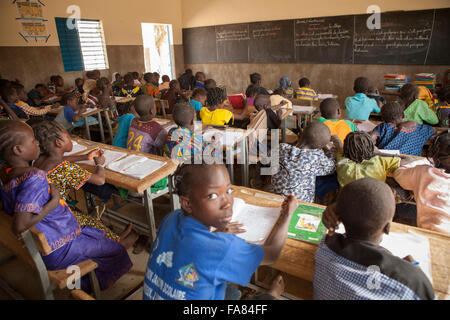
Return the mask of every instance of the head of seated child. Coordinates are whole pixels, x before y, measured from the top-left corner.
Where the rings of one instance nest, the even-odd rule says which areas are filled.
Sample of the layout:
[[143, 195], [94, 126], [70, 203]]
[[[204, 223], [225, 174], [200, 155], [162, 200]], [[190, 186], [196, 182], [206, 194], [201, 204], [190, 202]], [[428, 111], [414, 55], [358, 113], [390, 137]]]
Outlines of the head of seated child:
[[406, 108], [418, 98], [419, 94], [419, 90], [415, 85], [411, 83], [407, 83], [401, 87], [399, 92], [401, 101], [402, 101]]
[[[27, 167], [29, 162], [38, 158], [40, 150], [39, 147], [39, 143], [35, 138], [32, 128], [27, 124], [20, 121], [8, 120], [3, 120], [0, 129], [0, 159], [2, 159], [6, 162], [7, 166], [14, 167]], [[2, 181], [6, 184], [6, 177], [2, 177]]]
[[17, 84], [13, 84], [12, 87], [13, 88], [15, 89], [19, 100], [23, 101], [27, 101], [28, 97], [23, 85], [16, 83]]
[[120, 82], [122, 79], [122, 77], [120, 73], [116, 73], [115, 76], [115, 80], [116, 82]]
[[17, 103], [19, 101], [19, 97], [15, 88], [9, 86], [7, 87], [3, 87], [1, 90], [1, 96], [2, 98], [6, 103], [13, 104]]
[[140, 74], [139, 76], [139, 72], [135, 72], [137, 71], [133, 72], [132, 73], [133, 80], [139, 80]]
[[201, 103], [203, 107], [205, 105], [207, 98], [207, 92], [205, 89], [201, 88], [197, 88], [193, 90], [192, 96], [191, 98]]
[[153, 85], [157, 86], [159, 85], [160, 75], [158, 72], [153, 72]]
[[377, 88], [373, 86], [370, 86], [368, 89], [368, 90], [367, 94], [370, 95], [379, 95], [379, 92]]
[[383, 234], [389, 234], [390, 228], [395, 211], [395, 198], [389, 186], [385, 183], [379, 180], [372, 178], [364, 178], [353, 181], [342, 188], [337, 198], [336, 213], [344, 225], [346, 232], [346, 237], [353, 240], [371, 242], [378, 245], [381, 242]]
[[178, 91], [181, 90], [180, 84], [178, 80], [174, 79], [169, 82], [169, 89], [172, 90]]
[[304, 77], [305, 78], [301, 78], [298, 83], [300, 88], [310, 88], [310, 81], [309, 79]]
[[354, 84], [354, 88], [353, 88], [355, 93], [361, 93], [366, 94], [368, 93], [369, 85], [369, 80], [365, 77], [359, 77], [355, 79]]
[[450, 104], [450, 84], [449, 86], [441, 88], [437, 93], [437, 96], [439, 100], [439, 102], [444, 103]]
[[206, 77], [204, 73], [202, 72], [197, 72], [195, 75], [195, 77], [196, 81], [200, 82], [204, 82], [206, 79]]
[[39, 92], [43, 97], [47, 95], [49, 94], [47, 93], [49, 93], [47, 88], [44, 84], [40, 83], [35, 85], [35, 90]]
[[208, 228], [214, 227], [222, 231], [231, 219], [233, 214], [232, 210], [234, 199], [232, 192], [231, 184], [228, 172], [225, 166], [216, 164], [209, 165], [205, 164], [184, 164], [174, 173], [175, 185], [176, 191], [180, 198], [181, 207], [185, 215], [190, 217], [201, 223]]
[[299, 140], [296, 146], [302, 149], [322, 149], [330, 142], [331, 138], [331, 134], [329, 128], [324, 124], [320, 122], [313, 122], [307, 126], [303, 131], [299, 137]]
[[35, 136], [39, 143], [41, 153], [47, 156], [52, 155], [57, 155], [61, 158], [65, 152], [71, 152], [73, 148], [72, 140], [66, 129], [62, 125], [55, 121], [43, 120], [32, 124], [32, 128]]
[[174, 105], [173, 115], [173, 119], [176, 124], [181, 127], [187, 128], [193, 130], [194, 124], [195, 119], [196, 121], [196, 114], [194, 108], [188, 103], [178, 103]]
[[72, 93], [67, 93], [63, 95], [61, 99], [61, 103], [63, 106], [67, 106], [73, 109], [74, 110], [78, 110], [78, 98], [76, 94]]
[[96, 75], [92, 69], [91, 71], [87, 71], [85, 75], [86, 77], [86, 78], [94, 80], [96, 79]]
[[154, 80], [154, 74], [152, 73], [145, 73], [143, 79], [144, 77], [144, 81], [148, 84], [153, 84]]
[[322, 117], [326, 119], [340, 119], [341, 117], [341, 110], [339, 104], [337, 100], [333, 98], [328, 98], [323, 100], [320, 104], [320, 112]]
[[83, 90], [84, 80], [81, 78], [77, 78], [75, 81], [75, 85], [78, 90], [82, 92], [83, 92]]
[[128, 73], [124, 76], [124, 87], [133, 88], [134, 86], [134, 80], [132, 74]]
[[220, 109], [224, 107], [225, 102], [227, 99], [227, 97], [224, 90], [218, 87], [217, 87], [207, 91], [207, 99], [208, 109], [212, 111], [216, 109]]
[[286, 97], [285, 91], [281, 88], [278, 88], [274, 90], [272, 95], [278, 95], [284, 97]]
[[431, 146], [428, 152], [428, 158], [433, 160], [434, 166], [437, 168], [444, 169], [446, 173], [450, 173], [450, 134], [448, 131], [444, 131], [437, 136], [433, 141]]
[[153, 118], [156, 114], [156, 110], [153, 97], [151, 96], [145, 95], [141, 95], [135, 98], [134, 103], [135, 104], [133, 104], [137, 114], [139, 115], [139, 120], [144, 121], [149, 121], [153, 119]]
[[213, 79], [207, 79], [206, 81], [205, 79], [204, 85], [206, 90], [212, 89], [217, 87], [216, 81]]
[[168, 82], [170, 82], [170, 77], [166, 75], [163, 75], [161, 79], [163, 83]]
[[270, 108], [271, 107], [270, 96], [268, 95], [258, 94], [255, 99], [254, 101], [254, 105], [257, 111], [261, 111], [261, 110]]
[[50, 77], [50, 82], [56, 86], [57, 87], [63, 87], [64, 85], [64, 79], [59, 75], [54, 75]]
[[371, 136], [367, 133], [363, 131], [356, 131], [348, 134], [344, 140], [343, 153], [345, 157], [349, 159], [358, 163], [371, 159], [375, 154], [375, 145], [373, 140]]
[[402, 123], [404, 118], [404, 108], [402, 104], [398, 102], [393, 101], [391, 102], [387, 102], [381, 109], [381, 114], [382, 118], [385, 123], [390, 123], [396, 126]]
[[251, 74], [250, 75], [250, 80], [251, 84], [259, 86], [261, 85], [262, 79], [261, 75], [258, 73], [253, 73]]
[[104, 77], [101, 77], [101, 78], [97, 80], [96, 85], [98, 90], [100, 90], [102, 94], [112, 96], [112, 86], [108, 78]]

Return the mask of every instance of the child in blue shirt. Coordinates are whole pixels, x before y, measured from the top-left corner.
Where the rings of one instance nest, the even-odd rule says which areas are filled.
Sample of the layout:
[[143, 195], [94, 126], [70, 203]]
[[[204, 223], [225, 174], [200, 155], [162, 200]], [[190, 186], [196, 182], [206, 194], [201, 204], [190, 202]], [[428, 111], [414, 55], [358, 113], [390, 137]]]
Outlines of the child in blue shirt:
[[129, 128], [133, 119], [138, 116], [135, 110], [134, 105], [132, 101], [127, 102], [122, 110], [123, 114], [119, 117], [118, 122], [118, 128], [113, 141], [112, 145], [118, 147], [127, 148], [127, 140], [128, 136]]
[[[144, 282], [144, 300], [168, 299], [185, 300], [224, 300], [227, 283], [232, 282], [243, 286], [247, 285], [252, 275], [260, 264], [272, 264], [277, 260], [285, 241], [289, 222], [297, 206], [296, 198], [291, 195], [286, 198], [281, 207], [281, 215], [278, 224], [263, 246], [248, 243], [234, 234], [244, 232], [239, 222], [231, 223], [233, 203], [232, 187], [227, 169], [224, 165], [213, 165], [199, 164], [181, 166], [174, 175], [176, 191], [180, 198], [181, 209], [169, 213], [163, 220], [158, 229], [158, 234], [151, 250]], [[211, 227], [216, 229], [213, 233]]]
[[71, 130], [77, 123], [77, 126], [81, 126], [83, 123], [77, 121], [81, 120], [82, 113], [86, 111], [86, 106], [78, 104], [78, 98], [76, 94], [72, 93], [68, 93], [63, 95], [61, 99], [61, 103], [64, 107], [58, 114], [54, 120], [59, 123], [67, 130]]
[[205, 104], [207, 99], [207, 93], [205, 89], [199, 87], [194, 89], [192, 95], [191, 99], [189, 103], [193, 106], [198, 115], [198, 113]]
[[354, 83], [354, 90], [356, 94], [352, 97], [347, 97], [345, 101], [346, 117], [350, 119], [368, 120], [371, 112], [379, 113], [380, 109], [375, 99], [369, 98], [366, 95], [368, 91], [369, 87], [369, 80], [364, 77], [358, 77]]
[[23, 119], [28, 119], [28, 117], [24, 111], [18, 106], [15, 104], [19, 101], [19, 97], [16, 91], [13, 87], [7, 86], [9, 87], [3, 87], [1, 90], [1, 96], [9, 108], [9, 109], [13, 111], [18, 118]]
[[404, 122], [404, 117], [403, 106], [397, 102], [389, 102], [382, 107], [381, 112], [384, 123], [379, 124], [372, 132], [372, 136], [376, 143], [376, 147], [380, 149], [391, 150], [399, 150], [400, 154], [422, 156], [422, 150], [425, 143], [431, 138], [435, 131], [431, 126], [424, 124], [420, 124], [414, 121], [408, 121]]

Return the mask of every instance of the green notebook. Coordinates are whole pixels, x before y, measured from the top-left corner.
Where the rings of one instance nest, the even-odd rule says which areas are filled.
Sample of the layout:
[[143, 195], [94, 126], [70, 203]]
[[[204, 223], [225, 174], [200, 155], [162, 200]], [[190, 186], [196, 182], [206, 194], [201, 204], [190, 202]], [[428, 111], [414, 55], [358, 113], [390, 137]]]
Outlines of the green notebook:
[[321, 220], [324, 209], [312, 206], [300, 204], [294, 213], [290, 222], [288, 230], [288, 237], [290, 238], [304, 241], [319, 244], [323, 236], [327, 231], [327, 229]]

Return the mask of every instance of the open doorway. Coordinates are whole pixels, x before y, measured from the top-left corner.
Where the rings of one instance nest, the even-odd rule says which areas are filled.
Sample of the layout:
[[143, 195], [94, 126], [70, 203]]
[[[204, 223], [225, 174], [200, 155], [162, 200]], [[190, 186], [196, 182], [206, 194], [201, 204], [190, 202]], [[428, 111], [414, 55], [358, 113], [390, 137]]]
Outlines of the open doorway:
[[172, 32], [172, 25], [168, 24], [141, 23], [142, 29], [144, 53], [145, 65], [145, 72], [157, 72], [161, 75], [168, 75], [173, 80], [173, 58], [171, 44], [173, 43]]

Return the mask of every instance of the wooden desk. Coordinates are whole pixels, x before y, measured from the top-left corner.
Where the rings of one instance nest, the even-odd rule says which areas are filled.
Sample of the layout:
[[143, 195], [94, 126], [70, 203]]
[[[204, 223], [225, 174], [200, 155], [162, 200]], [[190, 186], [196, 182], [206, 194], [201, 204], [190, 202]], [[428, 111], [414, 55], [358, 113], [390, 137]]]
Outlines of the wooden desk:
[[[106, 109], [95, 108], [95, 110], [84, 112], [81, 117], [85, 122], [85, 126], [87, 138], [89, 140], [91, 140], [91, 135], [90, 133], [88, 117], [96, 114], [99, 126], [100, 131], [101, 139], [104, 144], [105, 141], [103, 124], [101, 116], [101, 112], [105, 112], [111, 136], [112, 138], [113, 136], [112, 128], [111, 126], [109, 116]], [[52, 115], [57, 116], [59, 113], [64, 107], [65, 106], [61, 106], [58, 108], [56, 108], [49, 111], [48, 114]]]
[[[431, 266], [433, 282], [433, 287], [438, 298], [441, 299], [450, 298], [450, 236], [443, 234], [427, 230], [396, 223], [392, 223], [391, 231], [417, 234], [428, 238], [430, 243]], [[279, 257], [275, 264], [269, 267], [310, 282], [313, 282], [315, 262], [315, 253], [317, 249], [317, 245], [303, 241], [287, 238], [285, 244]], [[233, 186], [233, 195], [244, 200], [248, 203], [254, 205], [274, 207], [281, 205], [282, 197], [277, 195], [253, 189], [235, 186]], [[269, 197], [279, 198], [281, 201], [276, 201], [266, 198], [255, 196], [255, 192]], [[307, 204], [322, 208], [326, 208], [320, 205], [308, 203]], [[299, 204], [304, 202], [299, 201]]]
[[[85, 140], [77, 137], [72, 137], [76, 142], [89, 148], [78, 153], [75, 155], [84, 154], [95, 148], [117, 151], [146, 157], [155, 160], [166, 162], [166, 165], [146, 177], [142, 179], [135, 178], [110, 170], [105, 167], [106, 177], [106, 182], [118, 187], [124, 188], [133, 192], [144, 193], [143, 198], [147, 216], [147, 225], [141, 223], [141, 222], [129, 219], [123, 216], [111, 209], [107, 209], [105, 213], [107, 213], [114, 219], [124, 222], [132, 222], [137, 228], [153, 237], [153, 241], [156, 237], [156, 227], [153, 209], [152, 200], [167, 192], [158, 194], [152, 194], [150, 187], [160, 180], [173, 174], [177, 167], [177, 163], [170, 159], [158, 156], [104, 144]], [[87, 164], [78, 164], [82, 167], [89, 171], [93, 172], [95, 168]], [[169, 178], [168, 192], [172, 194], [172, 186]]]

